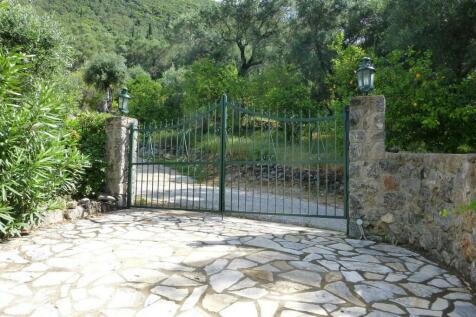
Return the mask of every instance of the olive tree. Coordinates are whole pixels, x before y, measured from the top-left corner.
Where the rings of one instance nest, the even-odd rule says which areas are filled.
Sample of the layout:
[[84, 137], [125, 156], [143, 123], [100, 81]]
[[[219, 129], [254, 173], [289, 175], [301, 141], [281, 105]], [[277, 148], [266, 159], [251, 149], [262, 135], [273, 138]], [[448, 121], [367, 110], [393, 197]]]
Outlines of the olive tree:
[[212, 9], [202, 14], [211, 31], [217, 32], [217, 36], [224, 42], [233, 46], [238, 50], [239, 68], [239, 74], [242, 76], [246, 75], [253, 67], [263, 64], [270, 44], [279, 36], [285, 21], [289, 13], [288, 0], [223, 0]]
[[94, 85], [99, 90], [105, 92], [106, 96], [100, 112], [109, 112], [112, 107], [112, 93], [113, 87], [120, 85], [126, 80], [127, 74], [127, 69], [124, 58], [114, 54], [102, 54], [97, 56], [87, 64], [84, 74], [84, 80], [87, 84]]

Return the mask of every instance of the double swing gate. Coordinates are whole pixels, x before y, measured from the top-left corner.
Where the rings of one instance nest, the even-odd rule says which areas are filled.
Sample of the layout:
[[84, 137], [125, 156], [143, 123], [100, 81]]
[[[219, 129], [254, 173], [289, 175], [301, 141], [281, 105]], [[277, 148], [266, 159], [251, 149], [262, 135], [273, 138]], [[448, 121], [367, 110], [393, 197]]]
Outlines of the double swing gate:
[[281, 115], [259, 112], [234, 103], [228, 103], [225, 95], [221, 101], [202, 112], [176, 120], [155, 125], [130, 127], [128, 207], [177, 209], [213, 212], [333, 218], [347, 218], [348, 211], [348, 115], [347, 111], [328, 116], [319, 116], [310, 112], [297, 115]]

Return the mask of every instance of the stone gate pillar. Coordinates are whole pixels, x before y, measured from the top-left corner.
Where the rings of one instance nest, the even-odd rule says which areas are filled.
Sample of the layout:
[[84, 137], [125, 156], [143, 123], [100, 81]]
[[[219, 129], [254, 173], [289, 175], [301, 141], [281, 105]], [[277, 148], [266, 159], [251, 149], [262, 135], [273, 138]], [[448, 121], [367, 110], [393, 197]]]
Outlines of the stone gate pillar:
[[106, 190], [107, 194], [114, 196], [117, 200], [119, 207], [127, 207], [128, 176], [129, 160], [129, 148], [131, 127], [136, 127], [138, 123], [136, 119], [120, 116], [115, 116], [108, 119], [106, 123], [106, 131], [107, 135], [106, 148], [106, 159], [107, 163], [106, 174]]
[[359, 230], [356, 224], [356, 220], [365, 216], [364, 221], [369, 221], [373, 214], [378, 214], [378, 208], [383, 205], [378, 201], [381, 197], [377, 194], [380, 185], [378, 171], [378, 165], [381, 160], [385, 158], [385, 100], [384, 96], [362, 96], [352, 98], [349, 109], [349, 194], [349, 234], [353, 237], [361, 236]]

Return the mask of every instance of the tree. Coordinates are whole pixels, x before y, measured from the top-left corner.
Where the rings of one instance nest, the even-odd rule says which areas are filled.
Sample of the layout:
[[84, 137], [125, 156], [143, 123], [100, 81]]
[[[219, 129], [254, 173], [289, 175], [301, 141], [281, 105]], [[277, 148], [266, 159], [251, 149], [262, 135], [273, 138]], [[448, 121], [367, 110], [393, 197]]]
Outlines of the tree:
[[430, 49], [433, 53], [432, 58], [435, 66], [440, 69], [445, 68], [451, 71], [451, 75], [457, 79], [463, 78], [476, 67], [476, 58], [474, 58], [476, 45], [476, 2], [472, 0], [397, 0], [390, 1], [382, 15], [386, 26], [383, 31], [382, 40], [378, 46], [380, 53], [385, 54], [393, 50], [412, 48], [422, 52]]
[[223, 64], [215, 63], [209, 59], [203, 59], [197, 61], [191, 66], [189, 71], [185, 73], [185, 80], [183, 84], [184, 92], [182, 102], [184, 110], [187, 114], [197, 112], [200, 108], [204, 108], [218, 101], [225, 92], [231, 100], [235, 100], [239, 99], [241, 90], [240, 80], [236, 66], [232, 64]]
[[71, 52], [64, 39], [58, 30], [56, 23], [50, 19], [45, 17], [40, 17], [28, 6], [24, 6], [7, 2], [3, 2], [3, 7], [0, 11], [0, 47], [12, 51], [18, 51], [35, 57], [31, 60], [32, 66], [27, 70], [35, 76], [52, 78], [59, 74], [63, 73], [65, 69], [70, 63], [70, 58]]
[[94, 85], [97, 89], [105, 92], [106, 96], [101, 111], [104, 112], [109, 112], [112, 107], [112, 91], [113, 87], [119, 85], [125, 81], [127, 74], [127, 70], [124, 58], [114, 54], [102, 54], [95, 57], [86, 67], [84, 75], [84, 79], [87, 84]]
[[141, 123], [162, 122], [169, 120], [177, 119], [181, 112], [180, 107], [170, 107], [166, 104], [167, 96], [160, 82], [152, 79], [148, 74], [136, 67], [133, 71], [132, 79], [128, 83], [128, 87], [133, 97], [130, 102], [130, 115], [138, 119]]
[[291, 50], [289, 58], [295, 64], [299, 66], [306, 79], [313, 83], [313, 97], [317, 100], [324, 100], [329, 97], [329, 93], [325, 83], [326, 76], [331, 70], [331, 62], [335, 55], [335, 51], [332, 49], [331, 45], [337, 34], [341, 32], [344, 27], [349, 6], [349, 1], [345, 0], [296, 0], [296, 13], [294, 18], [291, 23], [292, 35]]
[[266, 54], [266, 50], [273, 40], [279, 35], [286, 17], [288, 7], [287, 0], [224, 0], [210, 11], [205, 11], [202, 15], [209, 27], [217, 32], [223, 42], [234, 45], [238, 49], [239, 67], [239, 72], [240, 76], [247, 75], [251, 68], [263, 64]]

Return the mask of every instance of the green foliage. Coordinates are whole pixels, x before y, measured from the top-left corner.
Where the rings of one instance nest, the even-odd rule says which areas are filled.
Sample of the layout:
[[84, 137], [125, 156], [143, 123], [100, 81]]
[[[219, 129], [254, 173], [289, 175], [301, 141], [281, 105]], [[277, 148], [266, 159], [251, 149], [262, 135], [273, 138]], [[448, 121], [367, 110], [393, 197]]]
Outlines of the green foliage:
[[192, 113], [213, 103], [218, 102], [223, 94], [227, 93], [230, 100], [239, 99], [240, 93], [240, 81], [237, 68], [231, 64], [219, 64], [207, 59], [203, 59], [194, 63], [185, 75], [183, 99], [183, 107], [186, 113]]
[[399, 0], [389, 2], [381, 16], [386, 26], [382, 31], [381, 40], [379, 44], [380, 51], [386, 53], [392, 50], [401, 50], [411, 46], [418, 51], [432, 51], [432, 60], [434, 68], [440, 70], [444, 69], [449, 71], [452, 77], [460, 79], [464, 77], [476, 67], [476, 61], [470, 57], [474, 55], [474, 43], [476, 36], [476, 4], [474, 0]]
[[[98, 53], [111, 52], [122, 56], [127, 67], [139, 65], [160, 85], [149, 79], [141, 79], [143, 87], [133, 83], [137, 99], [132, 101], [133, 113], [143, 120], [151, 121], [166, 117], [165, 112], [175, 115], [194, 112], [218, 100], [226, 92], [230, 99], [266, 111], [275, 110], [298, 113], [314, 107], [330, 112], [341, 109], [357, 91], [354, 72], [362, 55], [369, 54], [378, 66], [376, 93], [386, 94], [388, 102], [387, 137], [389, 149], [398, 150], [454, 152], [476, 152], [475, 120], [476, 80], [476, 3], [472, 0], [292, 0], [228, 0], [221, 1], [203, 0], [149, 0], [133, 1], [111, 0], [60, 1], [42, 0], [15, 0], [22, 4], [30, 4], [38, 11], [53, 15], [68, 33], [69, 42], [75, 49], [75, 69]], [[34, 47], [24, 52], [64, 61], [62, 37], [58, 37], [46, 18], [22, 18], [33, 15], [30, 9], [15, 5], [0, 17], [0, 44], [10, 47]], [[90, 81], [108, 93], [103, 109], [109, 110], [112, 106], [112, 89], [105, 72], [96, 72]], [[85, 87], [81, 104], [86, 108], [94, 109], [100, 98], [99, 93], [90, 87]], [[73, 81], [64, 88], [72, 91]], [[62, 76], [60, 82], [69, 82]], [[44, 53], [51, 48], [51, 54]]]
[[98, 90], [105, 90], [121, 84], [125, 81], [127, 74], [127, 70], [124, 58], [114, 54], [100, 54], [93, 58], [86, 67], [84, 74], [84, 81], [88, 84], [94, 85]]
[[168, 121], [178, 118], [181, 113], [179, 107], [173, 107], [166, 103], [167, 99], [166, 91], [162, 86], [160, 82], [151, 79], [150, 75], [142, 73], [136, 73], [133, 79], [128, 82], [128, 87], [132, 98], [129, 104], [130, 111], [130, 115], [138, 119], [142, 123], [146, 123]]
[[296, 0], [296, 17], [290, 21], [293, 32], [291, 33], [289, 58], [292, 63], [299, 66], [306, 79], [312, 82], [313, 93], [314, 99], [321, 101], [329, 98], [329, 92], [325, 83], [326, 76], [330, 71], [332, 66], [331, 62], [334, 57], [334, 52], [331, 45], [337, 35], [345, 29], [346, 19], [350, 12], [350, 5], [352, 1], [344, 0], [335, 0], [331, 1], [321, 0], [317, 1], [311, 0]]
[[311, 89], [305, 82], [303, 77], [297, 68], [292, 65], [276, 65], [260, 73], [251, 75], [247, 85], [245, 103], [250, 105], [262, 111], [276, 113], [283, 113], [299, 115], [302, 114], [306, 116], [309, 110], [313, 109], [313, 103], [311, 100]]
[[[162, 54], [156, 55], [157, 51], [154, 52], [155, 44], [146, 46], [147, 50], [143, 51], [144, 39], [162, 42], [169, 34], [175, 21], [183, 14], [190, 12], [195, 12], [211, 3], [211, 0], [143, 0], [139, 1], [109, 0], [64, 0], [60, 1], [42, 0], [15, 0], [24, 5], [32, 5], [39, 12], [50, 15], [61, 24], [66, 34], [70, 35], [69, 41], [75, 52], [75, 68], [79, 67], [99, 52], [114, 52], [128, 58], [128, 66], [136, 65], [139, 57], [139, 64], [152, 73], [160, 70], [154, 62], [162, 63]], [[168, 63], [169, 68], [171, 61], [163, 61]]]
[[46, 17], [40, 17], [36, 15], [32, 8], [12, 2], [6, 2], [3, 8], [0, 9], [0, 46], [11, 51], [16, 51], [35, 56], [31, 63], [31, 67], [27, 70], [38, 76], [52, 78], [56, 75], [60, 74], [69, 63], [69, 59], [71, 52], [58, 30], [58, 26], [50, 19]]
[[31, 65], [24, 63], [28, 56], [12, 53], [8, 54], [0, 53], [0, 120], [0, 198], [0, 233], [7, 235], [19, 234], [19, 230], [30, 224], [39, 220], [44, 210], [42, 206], [46, 204], [56, 196], [73, 193], [75, 189], [75, 182], [81, 177], [86, 161], [77, 149], [74, 140], [67, 131], [63, 123], [67, 114], [63, 95], [47, 82], [37, 81], [31, 84], [32, 79], [29, 73]]
[[355, 72], [357, 66], [365, 55], [365, 51], [361, 48], [354, 45], [344, 46], [344, 34], [340, 32], [330, 47], [336, 52], [336, 56], [332, 61], [332, 72], [326, 77], [326, 82], [329, 87], [331, 97], [333, 101], [337, 101], [341, 104], [348, 104], [351, 96], [360, 94], [357, 87]]
[[284, 25], [283, 22], [287, 13], [288, 5], [288, 0], [245, 0], [241, 1], [231, 0], [223, 0], [218, 3], [209, 10], [201, 12], [201, 15], [206, 24], [211, 30], [216, 32], [220, 41], [218, 45], [232, 45], [236, 51], [235, 58], [237, 61], [239, 73], [242, 76], [247, 75], [252, 68], [263, 64], [270, 51], [266, 49], [279, 37]]
[[387, 133], [388, 139], [387, 146], [391, 149], [401, 149], [413, 151], [445, 152], [456, 153], [476, 151], [476, 139], [473, 132], [476, 127], [476, 109], [474, 105], [474, 98], [470, 97], [467, 83], [476, 84], [474, 77], [468, 76], [467, 82], [457, 83], [448, 82], [443, 73], [435, 71], [432, 67], [432, 54], [428, 52], [420, 54], [411, 50], [404, 52], [395, 50], [384, 58], [380, 58], [378, 63], [380, 70], [377, 82], [378, 92], [386, 96], [388, 101], [387, 114]]
[[[387, 100], [386, 124], [387, 148], [394, 150], [425, 151], [435, 152], [439, 151], [457, 153], [476, 151], [476, 139], [473, 132], [476, 127], [476, 110], [474, 106], [475, 92], [468, 88], [476, 83], [474, 74], [470, 74], [460, 83], [449, 82], [443, 73], [435, 71], [433, 67], [432, 55], [429, 51], [422, 54], [412, 50], [402, 51], [397, 50], [375, 60], [378, 71], [376, 79], [376, 93], [384, 95]], [[362, 49], [353, 45], [346, 47], [335, 45], [338, 57], [333, 61], [333, 72], [328, 77], [328, 81], [331, 85], [336, 99], [341, 101], [340, 105], [347, 103], [350, 97], [357, 93], [353, 72], [360, 58], [366, 54]]]
[[98, 194], [104, 191], [105, 187], [106, 169], [107, 165], [106, 158], [106, 121], [112, 115], [102, 113], [90, 112], [82, 112], [77, 116], [67, 121], [67, 126], [81, 153], [87, 157], [90, 164], [85, 170], [84, 174], [78, 182], [76, 190], [73, 195], [76, 199], [85, 197], [96, 198]]

